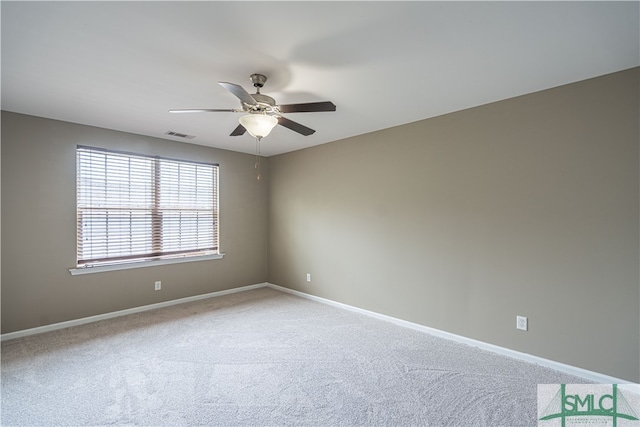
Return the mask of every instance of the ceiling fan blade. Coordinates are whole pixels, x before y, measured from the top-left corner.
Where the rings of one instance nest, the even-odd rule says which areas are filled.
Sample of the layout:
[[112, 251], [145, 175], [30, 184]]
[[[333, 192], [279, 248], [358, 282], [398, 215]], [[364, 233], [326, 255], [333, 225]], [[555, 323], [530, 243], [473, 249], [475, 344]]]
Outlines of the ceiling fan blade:
[[317, 102], [294, 104], [287, 104], [278, 106], [279, 110], [283, 113], [311, 112], [336, 111], [336, 107], [333, 103], [329, 101], [323, 102]]
[[308, 136], [316, 132], [312, 129], [283, 117], [278, 117], [278, 124], [305, 136]]
[[256, 100], [241, 86], [236, 84], [225, 82], [219, 82], [219, 86], [220, 85], [227, 90], [240, 99], [242, 103], [249, 105], [257, 105]]
[[238, 125], [230, 135], [231, 136], [238, 136], [243, 135], [246, 131], [246, 129], [242, 124]]
[[169, 110], [170, 113], [190, 113], [209, 112], [238, 112], [242, 110], [230, 109], [172, 109], [174, 110]]

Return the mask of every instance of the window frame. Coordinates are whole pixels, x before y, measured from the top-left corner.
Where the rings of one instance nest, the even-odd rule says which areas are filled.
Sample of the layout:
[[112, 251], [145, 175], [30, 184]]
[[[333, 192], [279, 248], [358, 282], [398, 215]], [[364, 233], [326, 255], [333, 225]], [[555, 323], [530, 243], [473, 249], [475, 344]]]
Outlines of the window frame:
[[[69, 269], [71, 275], [144, 267], [223, 258], [224, 254], [220, 252], [219, 177], [219, 164], [215, 163], [187, 160], [155, 155], [150, 155], [83, 145], [76, 145], [76, 267]], [[82, 224], [80, 216], [93, 209], [97, 209], [97, 205], [81, 207], [80, 192], [81, 180], [80, 165], [81, 151], [92, 151], [100, 153], [111, 154], [125, 158], [142, 160], [147, 159], [153, 163], [152, 172], [145, 183], [152, 188], [150, 192], [152, 203], [147, 208], [135, 208], [151, 216], [151, 230], [143, 234], [151, 245], [151, 250], [143, 253], [84, 260], [80, 259], [81, 253]], [[210, 166], [212, 174], [211, 215], [213, 221], [210, 238], [213, 246], [205, 248], [201, 247], [192, 250], [158, 251], [158, 239], [163, 240], [158, 234], [164, 226], [168, 227], [169, 216], [163, 221], [162, 214], [167, 212], [166, 208], [161, 207], [161, 168], [171, 165], [179, 167], [184, 164], [190, 166], [199, 165]], [[178, 207], [170, 208], [171, 212], [180, 216], [191, 209], [178, 203]], [[107, 206], [99, 209], [104, 211], [125, 209], [121, 206]], [[174, 178], [173, 183], [181, 189], [179, 178]], [[177, 235], [182, 239], [183, 231], [181, 227]], [[128, 188], [131, 188], [131, 179], [128, 175]], [[129, 215], [132, 215], [133, 208], [129, 208]], [[104, 172], [105, 176], [105, 185], [108, 172]], [[128, 234], [132, 238], [133, 229]], [[197, 190], [192, 195], [197, 195]], [[210, 209], [204, 209], [205, 213]]]

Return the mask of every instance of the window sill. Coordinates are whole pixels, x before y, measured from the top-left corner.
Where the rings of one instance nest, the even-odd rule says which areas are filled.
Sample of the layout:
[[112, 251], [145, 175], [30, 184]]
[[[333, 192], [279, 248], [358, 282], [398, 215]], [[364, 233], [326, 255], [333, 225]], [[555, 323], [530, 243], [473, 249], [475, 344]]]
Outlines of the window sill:
[[88, 267], [76, 268], [68, 269], [72, 276], [79, 275], [104, 272], [111, 271], [122, 270], [173, 264], [209, 260], [221, 259], [225, 256], [222, 252], [221, 254], [215, 254], [189, 257], [173, 258], [134, 262], [118, 264], [107, 265]]

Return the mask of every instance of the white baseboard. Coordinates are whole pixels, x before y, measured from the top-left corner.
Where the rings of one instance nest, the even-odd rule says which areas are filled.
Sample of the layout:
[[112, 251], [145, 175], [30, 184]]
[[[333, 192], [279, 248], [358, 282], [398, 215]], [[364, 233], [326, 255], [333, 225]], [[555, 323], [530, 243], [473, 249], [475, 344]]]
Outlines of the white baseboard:
[[0, 342], [23, 337], [81, 325], [85, 324], [132, 314], [189, 302], [241, 292], [268, 286], [267, 282], [258, 284], [251, 285], [220, 291], [188, 297], [128, 309], [62, 322], [52, 324], [9, 333], [0, 335]]
[[269, 283], [266, 285], [273, 289], [299, 296], [308, 299], [341, 308], [369, 316], [405, 327], [446, 339], [469, 345], [509, 357], [552, 369], [564, 373], [582, 378], [593, 383], [604, 384], [624, 384], [635, 385], [636, 383], [591, 371], [518, 351], [480, 341], [425, 326], [367, 310], [334, 301]]
[[585, 379], [593, 383], [608, 384], [623, 384], [636, 385], [636, 383], [565, 364], [533, 355], [476, 340], [400, 319], [352, 306], [266, 282], [194, 296], [107, 313], [23, 330], [0, 335], [0, 342], [18, 338], [52, 331], [132, 314], [189, 302], [241, 292], [265, 287], [295, 295], [311, 300], [362, 314], [393, 323], [397, 325], [465, 344], [506, 356], [542, 366]]

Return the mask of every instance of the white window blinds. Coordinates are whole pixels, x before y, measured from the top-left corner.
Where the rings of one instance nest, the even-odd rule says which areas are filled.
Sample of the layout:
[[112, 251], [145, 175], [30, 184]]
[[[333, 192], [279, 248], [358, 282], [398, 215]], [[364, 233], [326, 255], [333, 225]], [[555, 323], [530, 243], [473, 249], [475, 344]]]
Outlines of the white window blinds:
[[152, 157], [83, 146], [77, 146], [77, 263], [80, 267], [165, 258], [218, 254], [218, 165], [183, 161], [159, 157]]

